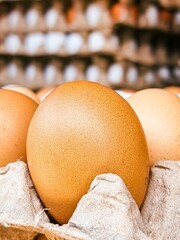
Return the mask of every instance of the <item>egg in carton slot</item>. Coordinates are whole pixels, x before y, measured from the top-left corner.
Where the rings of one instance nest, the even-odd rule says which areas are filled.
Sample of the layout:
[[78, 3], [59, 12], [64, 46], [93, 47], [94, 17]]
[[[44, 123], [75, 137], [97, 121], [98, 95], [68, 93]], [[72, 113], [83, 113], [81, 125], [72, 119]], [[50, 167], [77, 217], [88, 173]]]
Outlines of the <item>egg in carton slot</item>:
[[144, 64], [150, 66], [156, 64], [155, 52], [156, 52], [155, 46], [154, 41], [155, 43], [155, 38], [153, 34], [150, 32], [145, 32], [147, 33], [142, 32], [139, 36], [139, 45], [137, 57], [137, 61], [142, 64]]
[[24, 20], [24, 9], [23, 5], [17, 2], [15, 2], [10, 5], [4, 4], [6, 3], [1, 3], [0, 9], [1, 7], [0, 14], [1, 15], [0, 22], [0, 26], [1, 32], [2, 34], [15, 33], [22, 33], [27, 30], [26, 29], [26, 28]]
[[134, 1], [115, 1], [117, 2], [112, 3], [110, 8], [110, 12], [112, 19], [115, 24], [122, 24], [134, 27], [136, 27], [138, 22], [138, 13], [139, 11], [137, 3], [134, 3]]
[[103, 1], [90, 1], [82, 2], [78, 0], [74, 1], [62, 2], [55, 0], [54, 1], [45, 3], [38, 1], [24, 3], [22, 2], [14, 2], [12, 6], [9, 10], [9, 5], [5, 3], [2, 5], [0, 25], [3, 33], [8, 33], [12, 32], [20, 34], [20, 33], [24, 33], [40, 31], [60, 31], [64, 32], [77, 31], [87, 31], [95, 29], [100, 29], [105, 28], [112, 27], [113, 23], [110, 15], [108, 6], [107, 2]]
[[172, 24], [172, 28], [174, 32], [179, 33], [180, 31], [180, 9], [177, 9], [174, 14], [173, 17]]
[[6, 84], [11, 84], [15, 83], [24, 85], [24, 66], [22, 62], [22, 61], [17, 58], [10, 58], [12, 59], [1, 60], [0, 67], [0, 85], [2, 86]]
[[0, 54], [7, 54], [12, 55], [23, 54], [23, 35], [18, 35], [14, 33], [8, 33], [10, 34], [1, 35], [0, 38]]
[[144, 2], [141, 6], [139, 14], [139, 18], [138, 25], [140, 28], [151, 28], [158, 29], [159, 27], [160, 22], [159, 15], [159, 9], [157, 4], [152, 3]]
[[39, 234], [45, 234], [48, 240], [58, 239], [74, 240], [78, 239], [87, 240], [96, 239], [100, 240], [109, 239], [137, 239], [146, 240], [165, 239], [172, 240], [180, 238], [179, 226], [180, 190], [180, 161], [158, 161], [151, 169], [149, 185], [146, 197], [140, 210], [120, 177], [115, 174], [110, 173], [97, 175], [91, 184], [89, 191], [80, 199], [73, 214], [67, 224], [62, 225], [51, 223], [46, 213], [47, 209], [44, 208], [36, 192], [30, 177], [27, 164], [21, 161], [11, 163], [0, 169], [0, 187], [1, 191], [0, 200], [0, 240], [15, 240], [33, 240]]
[[61, 1], [54, 0], [56, 1], [52, 1], [50, 5], [48, 5], [45, 9], [43, 19], [46, 32], [47, 31], [65, 31], [67, 28], [65, 20], [64, 11], [64, 3]]
[[33, 2], [28, 4], [26, 10], [24, 14], [24, 21], [26, 26], [27, 32], [34, 32], [36, 31], [41, 32], [45, 30], [45, 26], [43, 17], [43, 13], [44, 11], [42, 3], [39, 1], [35, 1]]
[[[82, 3], [79, 1], [66, 1], [68, 2], [53, 0], [55, 1], [47, 2], [49, 3], [43, 7], [45, 7], [43, 17], [44, 24], [45, 30], [46, 32], [51, 31], [62, 32], [66, 33], [67, 32], [77, 31], [81, 31], [86, 29], [86, 25], [84, 19], [84, 17], [82, 11]], [[42, 1], [40, 5], [43, 5]]]
[[163, 6], [167, 8], [180, 8], [180, 2], [177, 0], [171, 0], [173, 1], [169, 0], [158, 0], [159, 3]]
[[99, 0], [95, 0], [97, 1], [86, 1], [85, 4], [85, 9], [84, 14], [87, 26], [87, 29], [91, 30], [96, 29], [101, 29], [112, 28], [114, 23], [113, 22], [110, 12], [109, 6], [107, 1]]
[[121, 32], [121, 30], [117, 32], [117, 34], [119, 37], [119, 51], [116, 52], [116, 58], [119, 60], [128, 60], [133, 62], [137, 62], [138, 60], [138, 53], [139, 43], [138, 43], [135, 31], [134, 31], [130, 29], [123, 29]]
[[97, 82], [102, 84], [106, 86], [110, 86], [111, 85], [109, 81], [108, 80], [107, 73], [109, 65], [112, 60], [108, 58], [95, 55], [93, 55], [91, 60], [89, 64], [86, 66], [85, 73], [85, 79], [87, 79], [89, 81]]
[[28, 87], [33, 89], [37, 87], [38, 88], [43, 78], [41, 76], [41, 65], [39, 65], [39, 63], [31, 61], [29, 63], [26, 59], [22, 58], [12, 57], [8, 59], [2, 59], [0, 65], [1, 65], [0, 70], [1, 68], [0, 75], [0, 85], [2, 86], [8, 84], [17, 84]]
[[[37, 47], [32, 48], [28, 47], [28, 41], [26, 49], [30, 52], [30, 49], [32, 49], [34, 55], [43, 54], [54, 55], [63, 57], [79, 55], [80, 56], [87, 56], [96, 53], [112, 54], [118, 49], [119, 45], [119, 41], [118, 36], [114, 35], [112, 29], [108, 29], [104, 30], [98, 31], [80, 32], [81, 31], [75, 32], [69, 32], [65, 33], [61, 32], [51, 32], [43, 34], [42, 40], [40, 34], [37, 38]], [[34, 44], [36, 42], [31, 38], [31, 45], [29, 42], [29, 46]], [[34, 50], [37, 49], [37, 51]]]
[[[80, 56], [88, 56], [96, 53], [113, 54], [118, 49], [119, 43], [118, 37], [114, 35], [112, 35], [112, 29], [108, 29], [104, 30], [101, 30], [85, 32], [70, 32], [65, 34], [65, 37], [63, 43], [62, 41], [61, 50], [58, 54], [56, 51], [56, 55], [68, 57], [67, 56], [79, 55]], [[53, 40], [53, 38], [51, 42], [50, 38], [48, 46], [51, 46], [52, 49]]]

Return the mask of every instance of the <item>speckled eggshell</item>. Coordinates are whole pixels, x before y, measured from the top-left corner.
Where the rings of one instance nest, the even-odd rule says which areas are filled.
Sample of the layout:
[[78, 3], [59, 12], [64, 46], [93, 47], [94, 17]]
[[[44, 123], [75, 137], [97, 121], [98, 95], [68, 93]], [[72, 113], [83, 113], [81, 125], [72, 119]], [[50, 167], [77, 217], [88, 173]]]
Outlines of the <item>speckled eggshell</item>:
[[140, 120], [144, 130], [148, 144], [149, 151], [150, 155], [150, 165], [152, 166], [156, 161], [161, 160], [180, 160], [180, 99], [174, 94], [162, 89], [146, 89], [138, 92], [134, 94], [130, 97], [127, 100], [132, 107], [134, 109]]
[[32, 117], [38, 105], [35, 101], [28, 97], [20, 93], [10, 90], [0, 89], [0, 147], [0, 167], [5, 167], [8, 163], [18, 161], [16, 160], [20, 159], [26, 162], [26, 141], [28, 128]]
[[87, 81], [75, 81], [60, 85], [48, 95], [40, 105], [32, 119], [28, 133], [27, 144], [28, 165], [30, 170], [30, 173], [36, 189], [44, 205], [49, 209], [51, 215], [61, 224], [68, 221], [75, 209], [77, 203], [83, 195], [87, 192], [94, 177], [102, 173], [113, 173], [117, 174], [123, 178], [136, 202], [140, 206], [144, 198], [146, 191], [149, 171], [148, 152], [145, 136], [141, 125], [135, 113], [128, 103], [113, 90], [100, 84]]

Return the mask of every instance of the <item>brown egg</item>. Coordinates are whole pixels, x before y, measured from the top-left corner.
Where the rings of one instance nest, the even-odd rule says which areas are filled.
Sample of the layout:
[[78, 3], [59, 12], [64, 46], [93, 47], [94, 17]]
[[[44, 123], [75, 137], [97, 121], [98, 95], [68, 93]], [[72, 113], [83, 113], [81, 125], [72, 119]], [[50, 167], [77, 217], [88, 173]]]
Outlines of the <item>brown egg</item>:
[[129, 10], [127, 5], [122, 3], [117, 3], [113, 4], [110, 10], [110, 12], [111, 16], [114, 21], [122, 21], [126, 18], [127, 18]]
[[180, 98], [180, 87], [176, 86], [169, 86], [164, 88], [165, 90], [173, 93], [179, 96]]
[[36, 240], [48, 240], [46, 236], [42, 234], [40, 234], [38, 235]]
[[76, 11], [75, 7], [72, 6], [72, 7], [67, 10], [66, 15], [66, 20], [68, 24], [72, 24], [75, 20], [77, 16], [77, 9]]
[[35, 101], [28, 97], [24, 95], [17, 92], [3, 89], [0, 89], [0, 147], [0, 167], [6, 166], [9, 162], [14, 162], [19, 159], [26, 161], [26, 140], [28, 128], [32, 117], [38, 105]]
[[20, 85], [12, 84], [8, 84], [10, 85], [6, 85], [1, 88], [6, 89], [18, 92], [23, 94], [29, 97], [35, 101], [35, 102], [39, 104], [40, 102], [39, 98], [38, 97], [33, 91], [28, 88], [24, 87]]
[[75, 81], [69, 83], [63, 84], [55, 89], [40, 105], [36, 112], [30, 125], [27, 141], [27, 148], [28, 162], [30, 173], [36, 189], [42, 201], [46, 207], [50, 209], [51, 215], [61, 224], [68, 221], [76, 207], [77, 203], [83, 195], [87, 192], [94, 177], [102, 173], [115, 173], [122, 177], [138, 205], [140, 206], [144, 198], [147, 186], [149, 168], [147, 144], [142, 127], [135, 113], [128, 103], [113, 90], [97, 83], [86, 81]]
[[45, 87], [47, 88], [43, 88], [37, 91], [37, 95], [41, 102], [42, 101], [43, 101], [46, 96], [55, 88], [53, 87]]
[[130, 97], [127, 100], [133, 108], [137, 114], [141, 122], [144, 129], [148, 145], [150, 156], [150, 165], [152, 166], [156, 161], [161, 160], [180, 160], [180, 100], [176, 95], [162, 89], [148, 89], [137, 92]]

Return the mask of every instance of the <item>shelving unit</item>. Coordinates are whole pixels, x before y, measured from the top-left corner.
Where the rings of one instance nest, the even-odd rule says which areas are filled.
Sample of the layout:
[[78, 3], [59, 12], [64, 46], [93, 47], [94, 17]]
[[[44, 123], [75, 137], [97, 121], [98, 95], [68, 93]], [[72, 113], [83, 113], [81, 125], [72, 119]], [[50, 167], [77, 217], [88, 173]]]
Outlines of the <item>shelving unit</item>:
[[180, 85], [180, 5], [178, 1], [168, 1], [163, 0], [146, 2], [125, 0], [119, 1], [104, 1], [100, 0], [92, 1], [45, 1], [27, 1], [0, 1], [0, 86], [9, 83], [19, 83], [36, 90], [44, 86], [55, 86], [67, 81], [72, 81], [78, 79], [85, 79], [100, 82], [115, 89], [126, 87], [137, 89], [152, 87], [161, 87], [169, 85]]

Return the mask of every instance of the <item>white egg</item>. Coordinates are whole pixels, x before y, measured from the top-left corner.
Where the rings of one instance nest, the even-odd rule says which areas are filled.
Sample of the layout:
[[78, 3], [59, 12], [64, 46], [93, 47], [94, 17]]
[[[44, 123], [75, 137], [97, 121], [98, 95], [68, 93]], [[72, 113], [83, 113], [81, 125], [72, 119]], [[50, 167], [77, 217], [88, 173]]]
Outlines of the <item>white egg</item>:
[[101, 72], [100, 71], [99, 67], [95, 65], [90, 65], [92, 66], [89, 66], [86, 72], [86, 79], [90, 81], [97, 82], [98, 82], [98, 81], [100, 77]]
[[136, 84], [138, 79], [138, 71], [136, 67], [132, 66], [131, 66], [127, 69], [126, 74], [126, 76], [127, 82], [131, 84], [132, 85]]
[[39, 17], [39, 13], [38, 10], [31, 8], [33, 9], [29, 9], [26, 14], [25, 16], [25, 20], [28, 27], [32, 28], [36, 27], [37, 22]]
[[25, 51], [29, 54], [35, 54], [42, 45], [43, 47], [44, 41], [44, 34], [42, 33], [38, 32], [36, 33], [32, 33], [27, 35], [24, 40], [24, 47]]
[[52, 64], [48, 64], [50, 65], [46, 66], [44, 73], [44, 79], [46, 84], [51, 84], [55, 79], [55, 78], [57, 71], [56, 67]]
[[98, 23], [100, 20], [101, 15], [102, 11], [102, 10], [98, 4], [90, 4], [87, 9], [85, 13], [85, 16], [89, 26], [92, 28], [96, 27]]
[[97, 31], [94, 32], [93, 31], [90, 35], [89, 33], [88, 42], [88, 47], [91, 52], [97, 52], [103, 50], [105, 43], [106, 40], [104, 36], [101, 32]]
[[65, 41], [65, 34], [60, 32], [50, 32], [46, 34], [44, 41], [44, 47], [46, 52], [49, 53], [57, 53], [59, 50], [63, 45]]
[[18, 36], [15, 34], [12, 34], [8, 35], [5, 39], [5, 47], [7, 52], [12, 53], [16, 53], [20, 50], [21, 46], [21, 41], [19, 37], [20, 36]]
[[122, 65], [118, 63], [114, 63], [116, 64], [112, 64], [109, 68], [107, 74], [107, 78], [108, 82], [112, 84], [113, 85], [118, 85], [122, 83], [123, 81], [124, 73], [124, 69]]
[[80, 50], [82, 46], [84, 41], [82, 36], [78, 33], [72, 33], [66, 36], [65, 45], [66, 50], [68, 53], [69, 54], [77, 54]]
[[55, 25], [58, 19], [59, 13], [57, 9], [53, 8], [50, 9], [49, 8], [45, 14], [45, 22], [48, 28], [53, 28]]
[[26, 67], [25, 72], [25, 78], [27, 82], [32, 82], [34, 80], [37, 73], [37, 68], [35, 64], [30, 64]]
[[72, 81], [77, 80], [78, 73], [78, 69], [77, 68], [74, 64], [71, 64], [67, 66], [64, 71], [64, 78], [66, 82], [68, 82]]
[[149, 25], [154, 27], [158, 25], [159, 18], [158, 14], [159, 14], [157, 7], [153, 5], [152, 5], [150, 6], [149, 6], [146, 12], [146, 17], [148, 21]]

